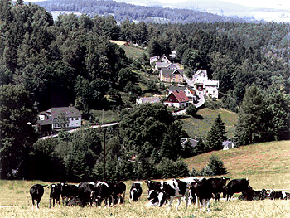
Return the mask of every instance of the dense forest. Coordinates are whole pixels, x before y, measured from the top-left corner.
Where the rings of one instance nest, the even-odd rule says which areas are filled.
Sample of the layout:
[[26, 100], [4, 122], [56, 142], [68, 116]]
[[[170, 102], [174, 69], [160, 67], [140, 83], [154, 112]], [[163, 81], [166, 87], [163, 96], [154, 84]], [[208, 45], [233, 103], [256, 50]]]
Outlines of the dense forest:
[[168, 23], [168, 22], [175, 23], [200, 22], [242, 22], [246, 20], [236, 17], [225, 17], [206, 12], [201, 12], [193, 10], [187, 9], [161, 8], [163, 7], [147, 7], [130, 4], [124, 2], [108, 1], [96, 1], [80, 0], [76, 1], [72, 0], [52, 0], [50, 1], [45, 1], [37, 2], [38, 5], [45, 8], [48, 12], [59, 11], [70, 11], [84, 13], [91, 17], [100, 16], [114, 16], [117, 22], [122, 22], [127, 20], [131, 22], [134, 21]]
[[[201, 22], [166, 24], [124, 21], [119, 24], [111, 15], [107, 17], [69, 14], [59, 16], [55, 22], [50, 13], [40, 6], [33, 4], [24, 4], [22, 0], [13, 3], [9, 0], [0, 0], [0, 77], [1, 85], [0, 96], [1, 160], [1, 178], [9, 178], [12, 169], [17, 169], [20, 176], [29, 179], [81, 181], [91, 179], [102, 178], [103, 161], [102, 144], [105, 138], [108, 144], [106, 168], [107, 177], [112, 179], [159, 178], [189, 175], [185, 164], [178, 158], [213, 150], [220, 149], [220, 140], [224, 138], [224, 126], [221, 120], [217, 120], [205, 142], [200, 141], [196, 149], [189, 152], [180, 146], [180, 137], [187, 137], [186, 132], [181, 127], [180, 120], [174, 118], [164, 105], [145, 105], [140, 107], [134, 106], [136, 98], [144, 94], [139, 85], [140, 77], [138, 73], [149, 67], [149, 58], [144, 51], [143, 57], [133, 61], [126, 56], [124, 50], [109, 40], [122, 40], [140, 44], [151, 55], [169, 55], [173, 50], [177, 51], [176, 62], [181, 62], [185, 67], [187, 76], [192, 76], [198, 68], [207, 70], [211, 78], [220, 80], [220, 95], [219, 106], [239, 113], [236, 136], [238, 145], [247, 145], [251, 143], [285, 139], [289, 134], [289, 95], [290, 89], [289, 64], [290, 34], [289, 23]], [[35, 123], [38, 112], [54, 107], [60, 107], [73, 105], [87, 115], [91, 109], [114, 110], [120, 117], [120, 126], [116, 129], [108, 129], [107, 134], [90, 130], [83, 130], [77, 134], [61, 133], [58, 138], [37, 141], [37, 135], [31, 124]], [[219, 140], [213, 140], [218, 134]], [[46, 175], [41, 174], [45, 168]]]

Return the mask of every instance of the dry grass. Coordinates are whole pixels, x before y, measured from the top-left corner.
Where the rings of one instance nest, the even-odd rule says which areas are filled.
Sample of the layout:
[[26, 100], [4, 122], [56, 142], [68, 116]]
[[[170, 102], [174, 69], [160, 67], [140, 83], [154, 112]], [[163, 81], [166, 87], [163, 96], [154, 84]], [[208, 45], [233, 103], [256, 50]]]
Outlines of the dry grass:
[[248, 177], [250, 180], [250, 185], [256, 189], [267, 188], [286, 189], [290, 189], [290, 141], [282, 141], [278, 142], [274, 142], [255, 144], [235, 149], [215, 151], [208, 153], [202, 154], [198, 156], [186, 159], [185, 161], [190, 169], [193, 167], [199, 170], [206, 166], [211, 155], [217, 155], [224, 163], [226, 168], [229, 172], [228, 176], [232, 178], [244, 178]]
[[[186, 209], [183, 201], [177, 212], [175, 209], [175, 201], [172, 208], [168, 210], [167, 206], [159, 207], [148, 207], [146, 197], [146, 187], [143, 183], [143, 188], [144, 192], [141, 201], [130, 203], [128, 201], [128, 190], [132, 183], [131, 181], [126, 182], [127, 187], [126, 200], [125, 205], [118, 205], [110, 208], [88, 207], [82, 208], [78, 206], [70, 207], [59, 206], [49, 209], [49, 190], [46, 189], [40, 205], [40, 210], [31, 210], [31, 203], [29, 190], [32, 185], [37, 183], [44, 184], [49, 184], [39, 181], [0, 181], [0, 217], [100, 217], [132, 217], [165, 218], [163, 217], [174, 218], [221, 217], [229, 218], [230, 217], [270, 217], [268, 218], [290, 217], [290, 201], [282, 200], [273, 201], [269, 200], [248, 202], [244, 201], [234, 200], [226, 202], [222, 199], [219, 203], [211, 202], [211, 212], [204, 212], [191, 205]], [[213, 153], [218, 154], [223, 161], [230, 172], [228, 177], [235, 178], [248, 177], [250, 181], [250, 185], [256, 189], [260, 189], [264, 188], [269, 189], [290, 189], [290, 178], [289, 167], [290, 161], [289, 157], [290, 145], [290, 141], [283, 141], [281, 142], [275, 142], [251, 145], [246, 147], [225, 151], [219, 151], [208, 154], [203, 154], [197, 157], [186, 160], [190, 167], [194, 166], [199, 169], [207, 164], [209, 156]]]

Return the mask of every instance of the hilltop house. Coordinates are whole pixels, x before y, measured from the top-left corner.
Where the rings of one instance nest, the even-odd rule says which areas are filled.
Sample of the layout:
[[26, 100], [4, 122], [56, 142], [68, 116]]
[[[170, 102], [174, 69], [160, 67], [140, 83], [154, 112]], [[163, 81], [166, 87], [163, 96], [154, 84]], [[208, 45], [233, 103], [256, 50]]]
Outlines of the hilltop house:
[[181, 90], [180, 91], [176, 90], [174, 91], [173, 91], [169, 94], [168, 95], [166, 99], [164, 100], [163, 104], [174, 107], [178, 108], [182, 108], [186, 107], [189, 103], [189, 98], [187, 97], [185, 92]]
[[41, 112], [38, 116], [37, 126], [42, 135], [46, 135], [51, 134], [51, 132], [58, 130], [62, 128], [69, 129], [75, 128], [79, 128], [81, 125], [81, 112], [77, 109], [74, 107], [62, 107], [60, 108], [52, 108], [45, 111]]

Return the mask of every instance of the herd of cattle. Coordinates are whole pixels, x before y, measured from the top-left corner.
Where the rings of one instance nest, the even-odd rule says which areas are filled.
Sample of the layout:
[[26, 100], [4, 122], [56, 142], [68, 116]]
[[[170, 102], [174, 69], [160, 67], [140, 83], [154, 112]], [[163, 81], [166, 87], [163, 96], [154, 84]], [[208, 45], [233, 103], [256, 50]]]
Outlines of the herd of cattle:
[[[231, 199], [234, 193], [242, 193], [239, 197], [240, 200], [250, 200], [279, 199], [290, 199], [290, 193], [282, 191], [268, 191], [264, 189], [260, 191], [254, 191], [253, 189], [249, 184], [249, 179], [231, 179], [223, 177], [207, 178], [190, 177], [183, 179], [173, 179], [169, 181], [162, 182], [149, 180], [146, 181], [148, 193], [147, 198], [150, 202], [146, 206], [162, 206], [166, 204], [170, 207], [174, 199], [178, 199], [176, 210], [181, 203], [182, 197], [185, 201], [186, 205], [195, 203], [201, 206], [209, 211], [210, 199], [214, 197], [215, 201], [220, 201], [220, 194], [223, 193], [223, 196], [227, 201]], [[97, 206], [101, 206], [102, 202], [107, 206], [124, 203], [125, 199], [126, 185], [122, 182], [83, 182], [77, 185], [64, 183], [58, 183], [47, 186], [51, 190], [50, 195], [50, 207], [60, 203], [61, 198], [64, 206], [65, 205], [69, 206], [78, 205], [85, 207], [88, 203], [91, 207], [94, 203]], [[32, 210], [35, 205], [39, 209], [39, 204], [44, 193], [44, 185], [36, 184], [31, 187], [30, 192], [32, 200]], [[134, 182], [129, 191], [129, 201], [138, 201], [143, 192], [141, 182]]]

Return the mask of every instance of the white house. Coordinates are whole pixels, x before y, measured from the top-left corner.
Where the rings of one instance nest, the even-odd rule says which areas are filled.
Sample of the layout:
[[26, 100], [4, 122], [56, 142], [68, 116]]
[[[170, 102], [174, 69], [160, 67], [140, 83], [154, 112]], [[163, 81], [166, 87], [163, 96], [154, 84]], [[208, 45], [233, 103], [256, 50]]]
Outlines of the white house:
[[219, 80], [209, 80], [207, 75], [207, 71], [205, 70], [198, 70], [194, 76], [192, 78], [192, 82], [194, 85], [194, 87], [198, 95], [202, 95], [200, 94], [213, 98], [218, 98]]

